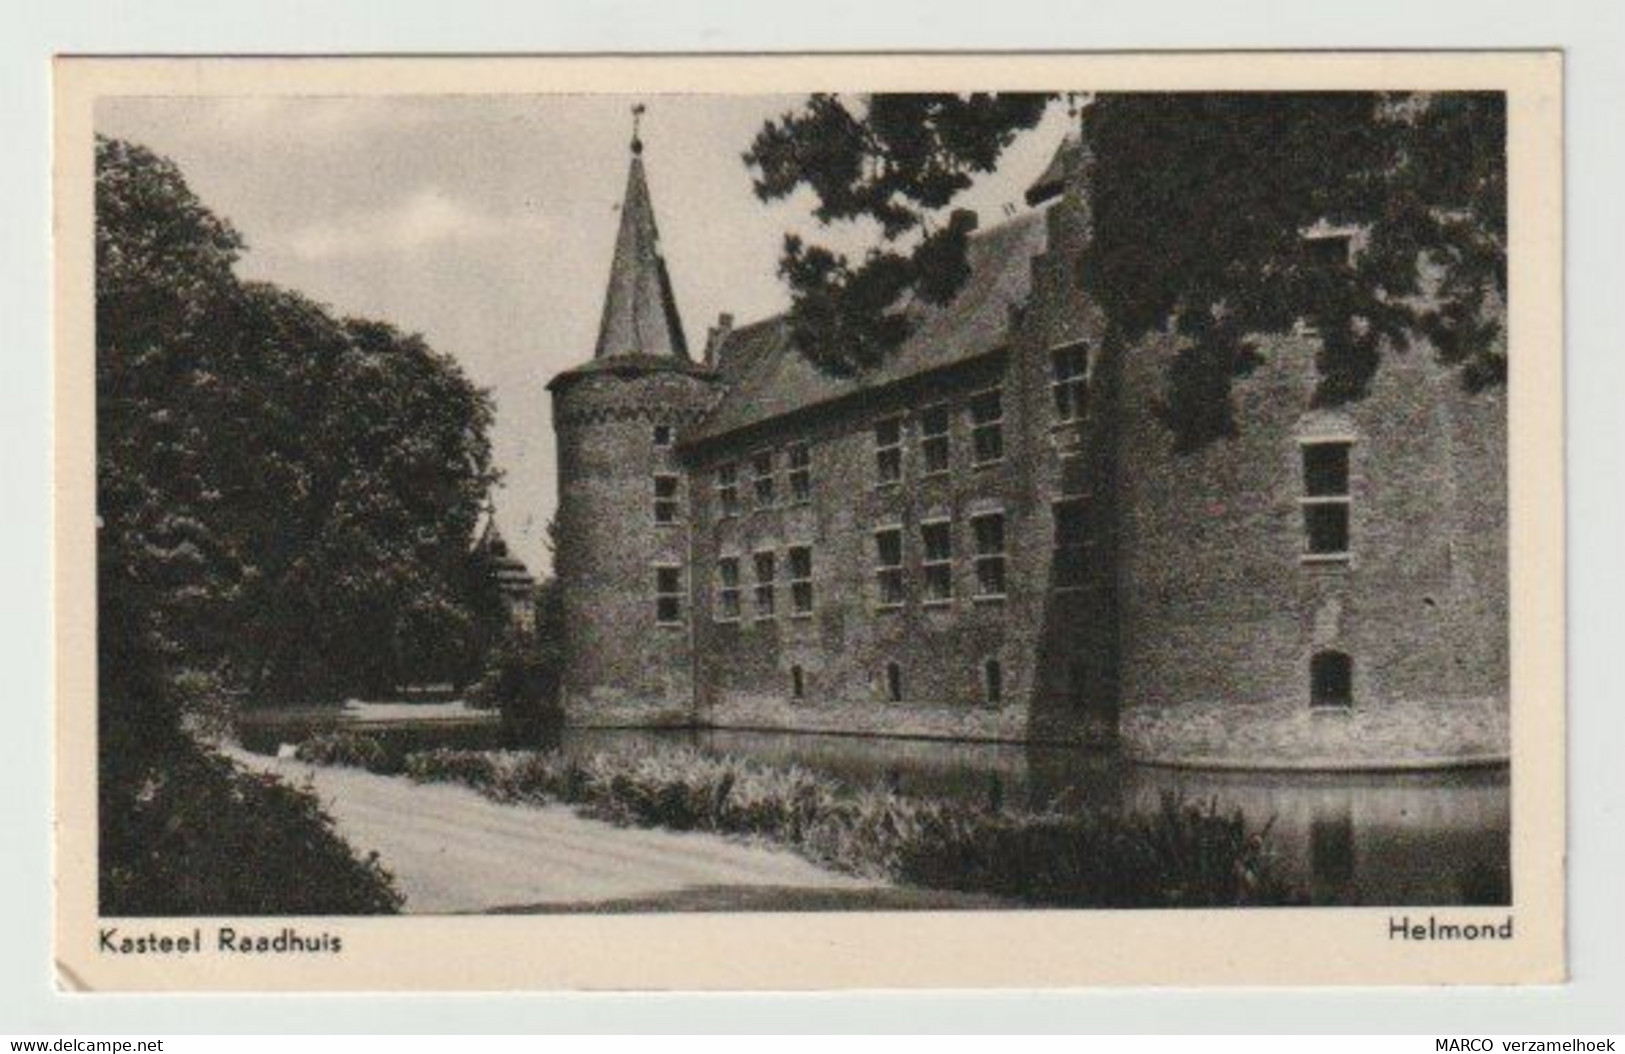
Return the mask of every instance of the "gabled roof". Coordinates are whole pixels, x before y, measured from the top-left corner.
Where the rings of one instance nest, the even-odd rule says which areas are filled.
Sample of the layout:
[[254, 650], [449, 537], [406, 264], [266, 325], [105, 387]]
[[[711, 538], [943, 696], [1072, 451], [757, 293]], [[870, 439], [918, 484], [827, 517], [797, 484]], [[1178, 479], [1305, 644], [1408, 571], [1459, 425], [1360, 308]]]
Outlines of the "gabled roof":
[[880, 365], [853, 376], [838, 376], [818, 368], [793, 343], [788, 318], [780, 315], [733, 330], [717, 350], [718, 368], [730, 387], [711, 414], [684, 438], [690, 444], [742, 429], [802, 409], [895, 384], [1001, 349], [1007, 343], [1011, 309], [1024, 304], [1031, 292], [1032, 259], [1044, 250], [1047, 235], [1046, 210], [1035, 210], [971, 236], [968, 249], [969, 277], [955, 298], [943, 307], [915, 301], [904, 306], [913, 326], [908, 336]]
[[687, 346], [665, 262], [660, 251], [659, 236], [641, 155], [641, 142], [634, 137], [633, 152], [622, 205], [620, 222], [594, 357], [600, 359], [629, 354], [673, 357], [688, 360]]

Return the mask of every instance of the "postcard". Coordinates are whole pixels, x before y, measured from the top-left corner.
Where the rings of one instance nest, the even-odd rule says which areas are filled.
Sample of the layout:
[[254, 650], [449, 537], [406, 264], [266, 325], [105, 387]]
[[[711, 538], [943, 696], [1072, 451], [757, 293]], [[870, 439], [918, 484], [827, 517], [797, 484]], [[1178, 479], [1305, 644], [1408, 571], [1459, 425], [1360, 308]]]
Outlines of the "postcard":
[[241, 991], [946, 988], [1556, 982], [1564, 978], [1562, 56], [1536, 52], [59, 58], [55, 72], [57, 951], [59, 984], [73, 990]]

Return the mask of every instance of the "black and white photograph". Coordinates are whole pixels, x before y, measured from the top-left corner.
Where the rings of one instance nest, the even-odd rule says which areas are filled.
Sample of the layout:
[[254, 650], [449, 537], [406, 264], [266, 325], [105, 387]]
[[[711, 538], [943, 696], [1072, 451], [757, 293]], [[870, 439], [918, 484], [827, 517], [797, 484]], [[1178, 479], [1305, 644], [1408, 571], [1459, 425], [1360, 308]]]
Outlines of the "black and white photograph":
[[1513, 719], [1561, 722], [1561, 697], [1514, 696], [1513, 408], [1522, 357], [1558, 354], [1517, 312], [1507, 89], [1421, 79], [1415, 86], [1135, 89], [1116, 77], [1047, 88], [927, 91], [422, 90], [405, 76], [389, 91], [102, 91], [90, 109], [94, 375], [94, 693], [94, 912], [101, 959], [144, 955], [155, 940], [208, 956], [317, 961], [361, 940], [342, 920], [370, 915], [527, 917], [884, 919], [1133, 918], [1320, 919], [1345, 911], [1383, 948], [1515, 943], [1514, 793], [1525, 773]]

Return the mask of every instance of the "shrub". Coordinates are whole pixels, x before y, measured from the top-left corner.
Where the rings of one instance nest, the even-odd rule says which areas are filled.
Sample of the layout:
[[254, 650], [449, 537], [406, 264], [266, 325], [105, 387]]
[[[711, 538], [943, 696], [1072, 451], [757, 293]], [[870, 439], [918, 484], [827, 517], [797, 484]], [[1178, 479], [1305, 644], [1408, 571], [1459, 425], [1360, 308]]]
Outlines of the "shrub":
[[216, 741], [229, 738], [233, 730], [237, 705], [232, 692], [219, 674], [204, 670], [190, 669], [180, 671], [173, 675], [170, 686], [178, 708], [182, 726], [204, 741]]
[[498, 768], [498, 754], [474, 751], [440, 749], [432, 751], [412, 753], [405, 758], [404, 772], [412, 779], [420, 782], [441, 781], [461, 783], [478, 790], [485, 791], [493, 787], [495, 774]]
[[1480, 859], [1458, 869], [1456, 881], [1460, 902], [1469, 905], [1508, 905], [1512, 904], [1510, 868], [1504, 863], [1496, 865]]
[[459, 781], [502, 801], [560, 802], [579, 806], [586, 815], [620, 824], [761, 837], [790, 847], [815, 861], [844, 871], [924, 887], [991, 894], [1036, 904], [1081, 907], [1172, 907], [1294, 903], [1304, 898], [1279, 877], [1268, 849], [1268, 828], [1253, 830], [1239, 812], [1222, 813], [1215, 802], [1192, 803], [1165, 796], [1158, 811], [1144, 817], [1088, 807], [1012, 812], [994, 795], [985, 804], [908, 798], [887, 787], [852, 790], [826, 777], [796, 767], [774, 768], [683, 747], [636, 754], [602, 752], [585, 755], [437, 750], [408, 756], [406, 770], [414, 779]]
[[558, 723], [563, 715], [559, 700], [560, 661], [557, 649], [540, 644], [527, 646], [524, 642], [511, 642], [497, 651], [484, 675], [468, 694], [469, 705], [479, 709], [499, 709], [506, 723], [525, 727]]
[[100, 898], [102, 914], [133, 916], [379, 914], [398, 912], [403, 900], [374, 853], [360, 859], [334, 831], [332, 821], [315, 796], [268, 775], [241, 773], [226, 759], [184, 737], [175, 737], [147, 756], [138, 770], [126, 770], [134, 779], [104, 788], [103, 807], [119, 809], [117, 824], [103, 827]]
[[382, 740], [372, 735], [350, 731], [339, 730], [314, 733], [299, 744], [295, 751], [297, 759], [315, 764], [334, 765], [362, 768], [370, 772], [387, 775], [396, 774], [403, 770], [404, 760], [399, 751], [391, 751]]

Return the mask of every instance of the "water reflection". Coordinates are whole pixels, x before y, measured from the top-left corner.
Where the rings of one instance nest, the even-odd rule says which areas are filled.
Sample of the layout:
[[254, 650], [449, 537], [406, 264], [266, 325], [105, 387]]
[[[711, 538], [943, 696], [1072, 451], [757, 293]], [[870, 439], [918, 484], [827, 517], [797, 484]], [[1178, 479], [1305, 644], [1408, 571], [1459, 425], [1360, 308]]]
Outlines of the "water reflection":
[[909, 793], [954, 795], [984, 800], [996, 784], [1007, 801], [1041, 808], [1073, 787], [1080, 800], [1141, 813], [1158, 809], [1165, 794], [1217, 804], [1222, 811], [1240, 809], [1253, 824], [1267, 824], [1282, 865], [1317, 903], [1376, 905], [1509, 903], [1510, 818], [1508, 775], [1504, 768], [1407, 773], [1276, 773], [1182, 770], [1128, 763], [1113, 754], [1052, 747], [863, 739], [829, 736], [714, 731], [691, 734], [702, 748], [780, 763], [794, 762], [857, 782], [891, 781]]
[[[511, 747], [568, 751], [645, 751], [660, 744], [685, 743], [710, 752], [737, 755], [780, 766], [797, 764], [855, 785], [889, 785], [905, 793], [1037, 807], [1074, 801], [1139, 813], [1158, 809], [1165, 794], [1216, 804], [1222, 811], [1241, 810], [1252, 824], [1267, 824], [1282, 868], [1320, 904], [1362, 905], [1505, 904], [1511, 900], [1508, 875], [1510, 826], [1508, 773], [1503, 767], [1419, 773], [1272, 773], [1183, 770], [1131, 764], [1112, 754], [1070, 748], [721, 730], [516, 730], [486, 725], [457, 728], [397, 728], [380, 733], [395, 749]], [[251, 749], [275, 749], [274, 738], [292, 742], [285, 731], [244, 735]]]

